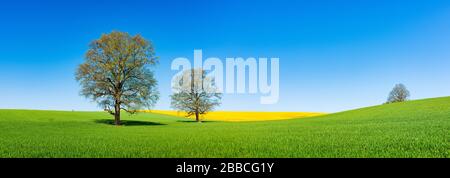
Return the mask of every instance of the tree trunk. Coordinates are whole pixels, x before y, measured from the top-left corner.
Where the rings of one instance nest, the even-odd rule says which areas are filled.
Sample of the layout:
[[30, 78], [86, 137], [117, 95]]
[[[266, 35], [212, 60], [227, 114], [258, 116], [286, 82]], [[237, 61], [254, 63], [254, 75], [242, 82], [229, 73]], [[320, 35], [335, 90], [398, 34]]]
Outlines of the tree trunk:
[[196, 121], [199, 122], [200, 122], [199, 115], [199, 113], [197, 112], [195, 113], [196, 117]]
[[114, 114], [115, 118], [115, 122], [114, 122], [116, 126], [117, 124], [117, 126], [121, 125], [120, 116], [120, 105], [116, 104], [115, 107], [115, 112]]

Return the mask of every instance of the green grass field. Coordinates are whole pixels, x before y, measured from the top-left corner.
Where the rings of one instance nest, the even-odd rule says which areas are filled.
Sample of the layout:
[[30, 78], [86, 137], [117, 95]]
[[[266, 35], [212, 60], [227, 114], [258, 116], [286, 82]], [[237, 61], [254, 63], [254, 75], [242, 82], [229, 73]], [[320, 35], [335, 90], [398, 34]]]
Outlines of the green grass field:
[[112, 116], [101, 112], [72, 112], [44, 111], [0, 110], [0, 157], [172, 157], [230, 157], [351, 157], [450, 157], [450, 97], [446, 97], [379, 106], [316, 117], [280, 121], [246, 122], [235, 123], [227, 122], [211, 122], [197, 123], [181, 118], [155, 114], [140, 114], [133, 116], [123, 115], [125, 126], [117, 127], [109, 124]]

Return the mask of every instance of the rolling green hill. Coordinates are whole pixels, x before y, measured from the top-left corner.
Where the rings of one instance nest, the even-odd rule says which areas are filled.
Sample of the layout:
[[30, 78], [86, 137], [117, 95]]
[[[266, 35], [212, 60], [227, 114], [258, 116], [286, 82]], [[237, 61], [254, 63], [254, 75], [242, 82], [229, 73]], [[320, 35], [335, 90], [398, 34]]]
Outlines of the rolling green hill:
[[352, 157], [450, 157], [450, 97], [445, 97], [378, 106], [317, 117], [279, 121], [249, 122], [232, 123], [228, 122], [212, 122], [196, 123], [182, 118], [148, 113], [131, 116], [124, 115], [125, 126], [118, 127], [111, 125], [111, 116], [102, 112], [77, 112], [10, 110], [0, 110], [0, 157]]

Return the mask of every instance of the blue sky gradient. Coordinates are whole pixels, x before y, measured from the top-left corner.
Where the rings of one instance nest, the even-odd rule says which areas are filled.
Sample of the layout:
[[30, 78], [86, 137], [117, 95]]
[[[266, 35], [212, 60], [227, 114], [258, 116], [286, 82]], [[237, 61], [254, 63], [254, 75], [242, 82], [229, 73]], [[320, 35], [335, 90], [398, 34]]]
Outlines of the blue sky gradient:
[[0, 12], [0, 108], [70, 110], [100, 110], [95, 104], [79, 95], [80, 88], [74, 77], [75, 70], [82, 62], [89, 43], [103, 34], [116, 30], [142, 35], [154, 43], [160, 63], [155, 70], [161, 97], [155, 109], [170, 109], [170, 79], [177, 72], [169, 70], [172, 60], [177, 57], [186, 57], [193, 60], [193, 49], [202, 49], [204, 58], [211, 57], [245, 57], [280, 57], [280, 99], [277, 105], [259, 105], [260, 95], [225, 95], [220, 110], [293, 111], [310, 111], [333, 112], [380, 104], [385, 101], [389, 92], [396, 83], [403, 83], [409, 88], [413, 99], [443, 96], [450, 96], [450, 1], [441, 0], [419, 1], [410, 0], [394, 1], [380, 0], [356, 1], [292, 1], [220, 0], [186, 1], [180, 0], [158, 1], [44, 1], [17, 1], [1, 2]]

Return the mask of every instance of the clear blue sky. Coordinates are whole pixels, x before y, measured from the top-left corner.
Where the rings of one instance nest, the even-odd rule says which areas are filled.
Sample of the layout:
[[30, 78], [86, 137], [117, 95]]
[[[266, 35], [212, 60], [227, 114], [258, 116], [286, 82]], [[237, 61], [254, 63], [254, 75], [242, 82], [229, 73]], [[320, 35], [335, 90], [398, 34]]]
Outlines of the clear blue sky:
[[234, 0], [174, 1], [80, 1], [18, 1], [0, 2], [0, 108], [50, 109], [55, 110], [99, 110], [96, 105], [79, 95], [79, 85], [74, 79], [75, 68], [82, 62], [89, 43], [101, 35], [116, 30], [142, 35], [154, 43], [160, 63], [155, 72], [158, 80], [161, 98], [155, 109], [169, 109], [170, 80], [175, 71], [170, 71], [170, 63], [176, 57], [185, 56], [192, 59], [193, 49], [202, 49], [206, 57], [280, 57], [280, 99], [277, 105], [259, 105], [259, 95], [226, 95], [219, 110], [296, 111], [316, 111], [333, 112], [379, 104], [385, 101], [388, 93], [396, 83], [403, 83], [410, 89], [413, 99], [443, 96], [450, 96], [450, 1], [380, 0], [368, 1], [279, 1]]

